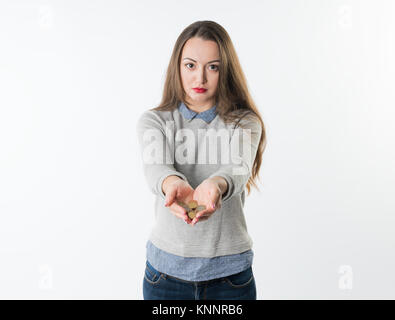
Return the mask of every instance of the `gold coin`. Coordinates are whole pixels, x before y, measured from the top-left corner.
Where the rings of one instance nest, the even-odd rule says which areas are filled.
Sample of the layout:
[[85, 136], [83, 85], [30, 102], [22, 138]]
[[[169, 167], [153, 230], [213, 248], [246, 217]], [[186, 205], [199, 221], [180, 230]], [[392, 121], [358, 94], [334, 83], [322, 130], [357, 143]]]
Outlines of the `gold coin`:
[[188, 204], [189, 208], [194, 209], [198, 206], [198, 205], [197, 201], [193, 200], [189, 201]]
[[196, 215], [196, 210], [192, 209], [188, 214], [188, 215], [190, 219], [194, 219]]

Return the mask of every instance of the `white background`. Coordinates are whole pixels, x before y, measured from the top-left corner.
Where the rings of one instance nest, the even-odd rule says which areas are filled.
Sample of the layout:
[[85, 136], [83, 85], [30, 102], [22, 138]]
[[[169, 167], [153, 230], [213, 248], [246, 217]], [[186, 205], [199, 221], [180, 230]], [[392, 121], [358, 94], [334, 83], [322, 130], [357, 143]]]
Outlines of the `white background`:
[[267, 131], [268, 142], [261, 169], [260, 193], [255, 190], [246, 198], [245, 213], [255, 255], [253, 266], [259, 299], [395, 299], [395, 274], [395, 216], [394, 86], [395, 66], [394, 22], [395, 4], [391, 1], [273, 1], [85, 1], [3, 1], [0, 8], [0, 299], [142, 299], [142, 287], [145, 262], [145, 244], [154, 220], [154, 199], [143, 176], [136, 134], [136, 120], [142, 112], [157, 105], [161, 98], [165, 73], [176, 38], [186, 26], [198, 20], [215, 20], [227, 30], [236, 48], [252, 94], [262, 114]]

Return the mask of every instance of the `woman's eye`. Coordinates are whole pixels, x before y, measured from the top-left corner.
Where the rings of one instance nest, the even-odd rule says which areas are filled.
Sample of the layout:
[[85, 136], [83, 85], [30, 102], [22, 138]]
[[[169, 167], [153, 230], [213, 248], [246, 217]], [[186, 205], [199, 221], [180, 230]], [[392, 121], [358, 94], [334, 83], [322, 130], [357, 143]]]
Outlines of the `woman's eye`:
[[[218, 71], [218, 66], [216, 65], [210, 65], [210, 67], [214, 67], [215, 68], [210, 70], [213, 70]], [[191, 68], [192, 68], [194, 64], [192, 63], [187, 63], [184, 65], [188, 68], [190, 68], [189, 65], [193, 65], [192, 66]]]

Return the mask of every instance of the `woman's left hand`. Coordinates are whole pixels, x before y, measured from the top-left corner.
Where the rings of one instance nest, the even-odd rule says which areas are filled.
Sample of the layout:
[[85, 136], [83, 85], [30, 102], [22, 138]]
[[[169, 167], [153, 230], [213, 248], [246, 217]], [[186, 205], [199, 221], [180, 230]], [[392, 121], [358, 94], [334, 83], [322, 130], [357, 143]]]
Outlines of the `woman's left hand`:
[[209, 218], [214, 212], [222, 206], [222, 193], [219, 185], [216, 179], [208, 178], [201, 183], [195, 190], [193, 194], [193, 199], [197, 201], [198, 205], [205, 205], [206, 209], [198, 212], [195, 217], [192, 221], [191, 225], [193, 226], [195, 224], [199, 221], [205, 220]]

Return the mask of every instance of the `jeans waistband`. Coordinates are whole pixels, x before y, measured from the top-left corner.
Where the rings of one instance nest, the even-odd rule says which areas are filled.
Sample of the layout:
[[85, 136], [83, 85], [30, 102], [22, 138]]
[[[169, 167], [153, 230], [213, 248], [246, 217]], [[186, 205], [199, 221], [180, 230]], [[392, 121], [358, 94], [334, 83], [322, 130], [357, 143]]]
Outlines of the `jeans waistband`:
[[[159, 271], [154, 268], [149, 262], [150, 261], [146, 260], [146, 264], [147, 266], [150, 270], [158, 275], [158, 277], [162, 275], [165, 279], [168, 278], [174, 279], [178, 281], [180, 281], [191, 284], [195, 284], [200, 285], [202, 284], [213, 283], [221, 281], [227, 277], [222, 277], [208, 280], [202, 281], [191, 281], [178, 278]], [[244, 270], [245, 271], [249, 269]]]

